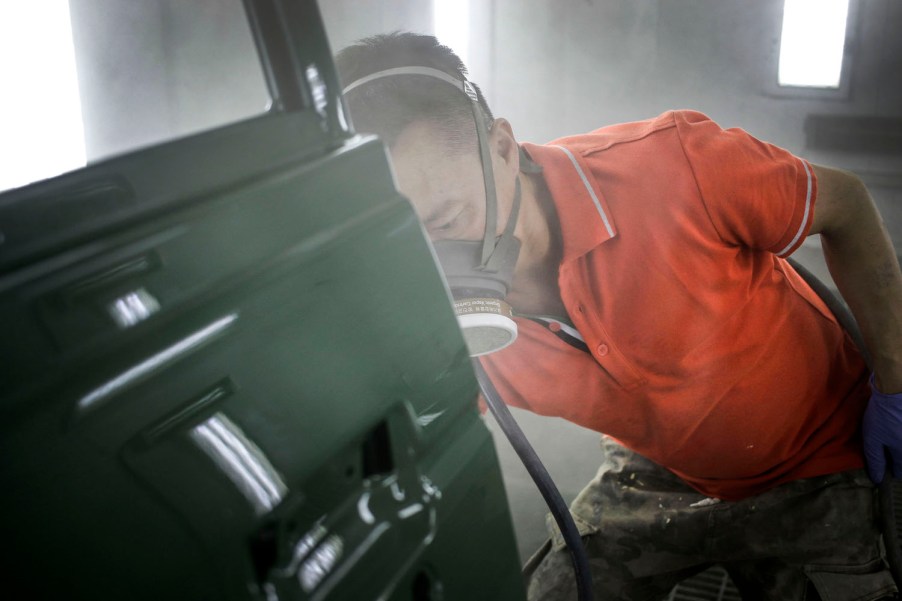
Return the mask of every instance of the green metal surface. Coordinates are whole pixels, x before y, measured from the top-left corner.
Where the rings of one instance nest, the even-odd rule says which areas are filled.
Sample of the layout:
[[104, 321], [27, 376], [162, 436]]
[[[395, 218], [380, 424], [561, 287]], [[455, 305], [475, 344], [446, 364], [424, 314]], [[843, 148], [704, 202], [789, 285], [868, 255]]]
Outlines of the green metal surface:
[[[393, 188], [381, 143], [355, 140], [314, 160], [216, 191], [190, 206], [118, 228], [10, 269], [0, 277], [0, 325], [4, 332], [0, 445], [2, 459], [4, 564], [10, 578], [41, 596], [73, 598], [266, 598], [266, 589], [284, 599], [433, 599], [522, 598], [510, 518], [493, 446], [475, 408], [476, 387], [443, 283], [414, 213]], [[244, 438], [243, 450], [259, 455], [284, 487], [265, 508], [199, 442], [198, 431], [223, 419]], [[160, 309], [133, 327], [122, 328], [111, 318], [114, 301], [139, 290], [157, 301]], [[321, 558], [323, 575], [304, 586], [300, 574], [327, 540], [338, 556]], [[14, 203], [2, 206], [5, 215], [15, 215]], [[141, 162], [140, 153], [124, 160]]]

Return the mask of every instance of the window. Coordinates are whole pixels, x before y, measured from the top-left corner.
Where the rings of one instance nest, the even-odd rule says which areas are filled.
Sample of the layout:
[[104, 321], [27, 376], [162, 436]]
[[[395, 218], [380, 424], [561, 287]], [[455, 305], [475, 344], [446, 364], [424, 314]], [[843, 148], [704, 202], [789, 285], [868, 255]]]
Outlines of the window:
[[849, 0], [785, 0], [778, 68], [778, 85], [783, 86], [818, 88], [835, 90], [840, 88], [844, 55], [849, 7]]
[[47, 0], [43, 2], [7, 2], [0, 4], [0, 73], [4, 91], [0, 99], [0, 191], [48, 178], [108, 157], [244, 119], [267, 112], [271, 100], [241, 0], [151, 0], [133, 3], [116, 0]]
[[0, 191], [84, 165], [86, 158], [74, 51], [68, 5], [65, 1], [50, 2], [12, 2], [0, 4], [0, 76], [3, 91], [0, 98]]

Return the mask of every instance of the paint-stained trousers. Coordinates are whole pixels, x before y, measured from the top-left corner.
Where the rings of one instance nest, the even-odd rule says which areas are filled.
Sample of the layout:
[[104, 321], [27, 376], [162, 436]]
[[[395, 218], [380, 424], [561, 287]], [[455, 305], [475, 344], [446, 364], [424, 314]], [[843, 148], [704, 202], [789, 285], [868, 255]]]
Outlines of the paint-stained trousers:
[[[704, 497], [668, 471], [618, 444], [612, 438], [602, 437], [605, 459], [598, 473], [570, 507], [589, 556], [596, 597], [605, 601], [662, 599], [680, 581], [715, 564], [723, 565], [746, 600], [795, 600], [864, 601], [891, 597], [897, 589], [885, 563], [877, 514], [876, 492], [863, 469], [792, 482], [740, 502], [720, 502]], [[530, 601], [577, 599], [572, 564], [559, 531], [549, 515], [550, 540], [525, 565]]]

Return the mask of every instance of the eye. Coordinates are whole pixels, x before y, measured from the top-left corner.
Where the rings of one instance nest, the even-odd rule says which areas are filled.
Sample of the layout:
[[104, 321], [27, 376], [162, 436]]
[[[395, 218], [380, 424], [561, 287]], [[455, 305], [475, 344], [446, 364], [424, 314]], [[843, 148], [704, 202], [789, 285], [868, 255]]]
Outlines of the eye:
[[454, 217], [442, 225], [435, 227], [435, 231], [446, 232], [452, 229], [456, 225], [457, 221], [457, 217]]
[[446, 234], [452, 231], [460, 224], [463, 211], [459, 210], [450, 218], [438, 221], [438, 225], [432, 226], [432, 231], [439, 233]]

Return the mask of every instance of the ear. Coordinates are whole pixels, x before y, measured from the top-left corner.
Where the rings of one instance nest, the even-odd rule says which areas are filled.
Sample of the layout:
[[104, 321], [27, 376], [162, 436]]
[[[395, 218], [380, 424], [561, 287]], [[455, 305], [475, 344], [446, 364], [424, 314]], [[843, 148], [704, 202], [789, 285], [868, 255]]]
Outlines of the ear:
[[514, 136], [511, 125], [506, 119], [500, 118], [493, 121], [490, 131], [490, 143], [493, 150], [498, 156], [506, 167], [510, 169], [515, 173], [519, 172], [519, 165], [520, 159], [519, 150], [519, 146]]

